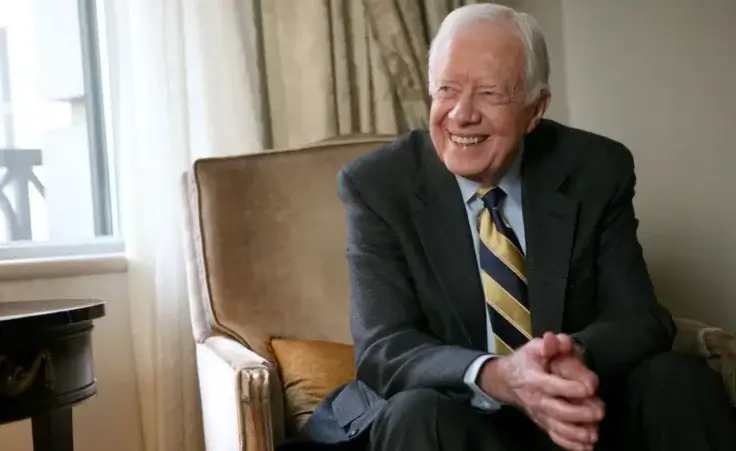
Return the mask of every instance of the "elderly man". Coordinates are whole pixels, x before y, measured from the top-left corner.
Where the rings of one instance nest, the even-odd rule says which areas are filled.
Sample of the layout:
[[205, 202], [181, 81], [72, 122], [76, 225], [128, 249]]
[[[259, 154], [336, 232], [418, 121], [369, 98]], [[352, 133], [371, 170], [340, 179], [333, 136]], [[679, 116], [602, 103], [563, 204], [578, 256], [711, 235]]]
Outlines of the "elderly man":
[[429, 84], [432, 100], [429, 130], [412, 132], [346, 166], [339, 175], [339, 190], [347, 215], [352, 320], [358, 379], [333, 393], [320, 406], [302, 432], [306, 439], [338, 448], [382, 451], [590, 449], [736, 451], [736, 426], [720, 378], [699, 360], [670, 352], [674, 331], [672, 318], [657, 302], [636, 235], [637, 223], [632, 202], [635, 180], [632, 156], [624, 146], [609, 139], [541, 119], [550, 101], [548, 56], [544, 39], [532, 17], [495, 4], [476, 4], [455, 10], [446, 18], [432, 44], [429, 59]]

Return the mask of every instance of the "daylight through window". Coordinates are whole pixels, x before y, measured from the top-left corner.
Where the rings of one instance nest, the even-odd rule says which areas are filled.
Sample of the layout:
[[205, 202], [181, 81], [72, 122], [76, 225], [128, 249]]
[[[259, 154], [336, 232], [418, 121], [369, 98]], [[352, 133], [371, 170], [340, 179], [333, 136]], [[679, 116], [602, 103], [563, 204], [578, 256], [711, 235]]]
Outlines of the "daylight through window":
[[94, 0], [0, 0], [0, 258], [87, 252], [114, 247], [116, 233], [108, 164], [109, 158], [104, 123], [97, 16]]

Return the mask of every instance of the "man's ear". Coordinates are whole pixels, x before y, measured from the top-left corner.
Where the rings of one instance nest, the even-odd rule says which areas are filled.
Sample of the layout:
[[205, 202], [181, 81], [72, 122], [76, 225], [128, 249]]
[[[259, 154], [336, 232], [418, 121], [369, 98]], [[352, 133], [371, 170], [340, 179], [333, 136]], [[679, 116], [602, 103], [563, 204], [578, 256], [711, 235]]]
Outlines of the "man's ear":
[[551, 101], [551, 92], [545, 88], [540, 94], [537, 100], [531, 105], [528, 107], [532, 108], [532, 118], [530, 121], [526, 131], [527, 134], [532, 132], [537, 126], [541, 120], [545, 113], [548, 108]]

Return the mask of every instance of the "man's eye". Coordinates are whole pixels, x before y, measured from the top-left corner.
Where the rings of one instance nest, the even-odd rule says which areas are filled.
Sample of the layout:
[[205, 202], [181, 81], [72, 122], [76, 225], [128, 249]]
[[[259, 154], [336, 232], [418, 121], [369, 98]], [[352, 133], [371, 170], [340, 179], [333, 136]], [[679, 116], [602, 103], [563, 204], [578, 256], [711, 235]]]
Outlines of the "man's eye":
[[510, 102], [509, 96], [501, 92], [495, 91], [482, 91], [481, 95], [484, 100], [493, 104], [503, 104]]
[[439, 85], [436, 90], [434, 95], [438, 97], [445, 98], [451, 97], [455, 95], [456, 90], [450, 86], [446, 85]]

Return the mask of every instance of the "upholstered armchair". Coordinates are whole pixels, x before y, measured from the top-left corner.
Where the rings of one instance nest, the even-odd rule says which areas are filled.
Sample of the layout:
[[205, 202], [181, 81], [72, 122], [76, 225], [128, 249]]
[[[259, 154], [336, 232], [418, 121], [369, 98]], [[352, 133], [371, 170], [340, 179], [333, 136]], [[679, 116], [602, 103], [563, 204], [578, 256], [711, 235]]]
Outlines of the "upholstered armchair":
[[343, 211], [337, 195], [337, 173], [345, 163], [390, 141], [390, 136], [359, 136], [332, 139], [297, 149], [287, 149], [249, 155], [198, 160], [184, 177], [189, 291], [207, 449], [211, 451], [268, 451], [286, 435], [287, 427], [284, 418], [284, 392], [271, 342], [272, 337], [287, 337], [350, 344], [347, 265], [344, 256], [346, 241]]
[[[334, 379], [313, 383], [327, 390], [337, 377], [348, 378], [351, 372], [340, 365], [352, 366], [349, 325], [348, 278], [344, 253], [346, 242], [343, 213], [337, 194], [336, 178], [339, 168], [350, 160], [391, 140], [386, 136], [355, 136], [330, 140], [302, 148], [233, 157], [202, 159], [184, 177], [186, 213], [188, 282], [207, 450], [211, 451], [271, 451], [299, 421], [308, 417], [310, 410], [290, 403], [295, 385], [304, 382], [299, 367], [287, 367], [285, 357], [301, 359], [305, 369], [317, 367]], [[736, 342], [730, 334], [689, 320], [678, 320], [679, 332], [676, 347], [706, 356], [714, 370], [721, 372], [733, 395], [736, 378]], [[314, 346], [300, 342], [280, 343], [281, 353], [273, 340], [279, 336], [330, 344], [319, 348], [319, 358], [309, 362]], [[307, 404], [317, 402], [318, 396], [313, 393]]]

